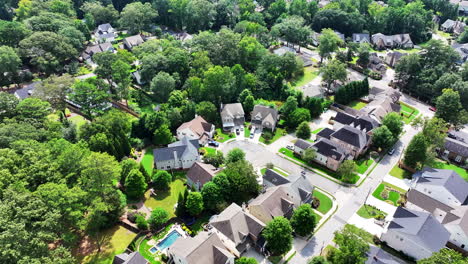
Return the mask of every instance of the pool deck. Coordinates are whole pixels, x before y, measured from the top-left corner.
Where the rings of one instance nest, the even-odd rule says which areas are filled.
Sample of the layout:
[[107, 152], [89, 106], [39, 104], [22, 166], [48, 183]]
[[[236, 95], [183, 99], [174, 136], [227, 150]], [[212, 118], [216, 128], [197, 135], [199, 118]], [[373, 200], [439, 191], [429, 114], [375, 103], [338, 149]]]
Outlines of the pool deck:
[[[162, 253], [167, 254], [167, 248], [160, 250], [159, 249], [157, 245], [167, 238], [173, 231], [175, 231], [181, 236], [179, 237], [185, 238], [188, 236], [179, 224], [174, 224], [164, 237], [156, 241], [153, 239], [148, 242], [149, 245], [153, 245], [152, 246], [149, 250], [152, 254], [158, 254], [158, 252]], [[153, 248], [157, 248], [158, 249], [155, 253], [151, 252], [151, 248], [152, 250]]]

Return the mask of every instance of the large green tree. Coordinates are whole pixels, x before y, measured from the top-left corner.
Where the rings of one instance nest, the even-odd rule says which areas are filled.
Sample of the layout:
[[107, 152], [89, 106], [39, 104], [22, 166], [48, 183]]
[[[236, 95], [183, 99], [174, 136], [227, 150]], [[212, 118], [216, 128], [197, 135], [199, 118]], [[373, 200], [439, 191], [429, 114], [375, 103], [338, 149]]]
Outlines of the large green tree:
[[392, 112], [383, 117], [382, 124], [385, 125], [392, 134], [394, 138], [398, 138], [403, 130], [403, 126], [404, 124], [402, 120], [402, 117], [398, 113]]
[[372, 142], [373, 144], [376, 148], [387, 149], [392, 146], [395, 140], [395, 138], [392, 134], [392, 133], [386, 125], [382, 125], [382, 126], [375, 129], [374, 130], [372, 136]]
[[422, 259], [418, 261], [418, 264], [432, 264], [445, 263], [462, 264], [466, 264], [468, 263], [468, 259], [458, 252], [454, 250], [446, 248], [442, 248], [439, 252], [434, 252], [432, 256], [428, 258]]
[[405, 153], [403, 161], [407, 166], [414, 168], [418, 168], [422, 166], [426, 161], [427, 157], [427, 153], [428, 143], [426, 138], [423, 133], [420, 132], [414, 136], [408, 145], [405, 151]]
[[292, 217], [290, 221], [294, 232], [303, 237], [310, 235], [314, 230], [316, 226], [316, 220], [315, 215], [310, 204], [304, 204], [295, 209]]
[[339, 49], [339, 45], [341, 45], [343, 41], [336, 34], [332, 29], [323, 29], [319, 38], [319, 54], [321, 58], [321, 63], [323, 60], [323, 58], [330, 58], [331, 54]]
[[130, 3], [125, 6], [120, 15], [119, 24], [124, 28], [128, 30], [133, 34], [138, 33], [144, 30], [148, 30], [151, 24], [157, 16], [158, 14], [156, 10], [155, 11], [149, 2], [144, 4], [140, 2], [133, 2], [135, 3]]
[[293, 231], [290, 222], [286, 218], [279, 216], [281, 217], [276, 217], [271, 221], [266, 226], [262, 233], [267, 243], [267, 248], [271, 253], [273, 255], [281, 255], [287, 253], [292, 247], [292, 243], [293, 239], [292, 232]]
[[201, 193], [199, 192], [190, 192], [186, 200], [185, 206], [187, 210], [192, 216], [196, 216], [200, 214], [203, 211], [204, 207], [203, 198]]
[[[21, 60], [16, 52], [13, 48], [6, 46], [0, 46], [0, 76], [2, 76], [2, 78], [7, 77], [5, 78], [11, 79], [7, 74], [16, 74], [21, 64]], [[0, 82], [1, 86], [2, 82]]]
[[333, 250], [329, 259], [333, 263], [356, 264], [364, 264], [367, 259], [367, 253], [369, 249], [369, 244], [357, 235], [352, 231], [350, 230], [354, 227], [346, 225], [344, 229], [335, 233], [335, 238], [334, 240], [339, 247], [335, 250]]
[[139, 169], [133, 169], [128, 175], [125, 180], [125, 192], [130, 199], [137, 199], [142, 198], [146, 190], [147, 186], [147, 185], [146, 181], [143, 175], [140, 171]]
[[53, 75], [49, 77], [37, 85], [34, 91], [34, 96], [39, 98], [50, 103], [53, 108], [59, 111], [65, 111], [67, 95], [69, 94], [75, 81], [73, 77], [67, 74], [59, 76]]

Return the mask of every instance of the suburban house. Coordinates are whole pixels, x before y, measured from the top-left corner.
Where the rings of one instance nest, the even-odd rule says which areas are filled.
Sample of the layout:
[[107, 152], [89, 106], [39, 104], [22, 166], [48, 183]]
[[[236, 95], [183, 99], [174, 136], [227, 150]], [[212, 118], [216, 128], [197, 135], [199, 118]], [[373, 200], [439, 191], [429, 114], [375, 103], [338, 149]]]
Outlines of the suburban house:
[[190, 140], [187, 136], [178, 141], [170, 144], [165, 148], [154, 149], [153, 153], [154, 157], [155, 168], [159, 170], [182, 169], [189, 169], [195, 162], [200, 161], [200, 156], [198, 151], [199, 145], [198, 140], [194, 139]]
[[279, 56], [282, 56], [289, 52], [295, 55], [303, 61], [303, 66], [306, 67], [311, 66], [312, 64], [311, 56], [305, 53], [299, 53], [293, 48], [286, 46], [282, 46], [278, 48], [274, 50], [273, 49], [273, 53]]
[[460, 57], [457, 63], [460, 64], [464, 63], [468, 58], [468, 43], [462, 44], [456, 43], [452, 45], [452, 48], [458, 53]]
[[204, 184], [212, 180], [215, 175], [218, 171], [213, 165], [200, 162], [196, 161], [188, 171], [186, 176], [187, 178], [187, 185], [193, 188], [197, 191], [201, 190]]
[[402, 53], [397, 51], [387, 52], [385, 59], [385, 63], [389, 66], [393, 68], [397, 66], [396, 65], [400, 60], [402, 57], [408, 55], [407, 53]]
[[[179, 238], [167, 249], [168, 257], [176, 264], [234, 264], [235, 258], [239, 256], [234, 247], [229, 247], [229, 243], [224, 243], [221, 239], [217, 232], [210, 231], [206, 232], [200, 232], [194, 237]], [[235, 255], [231, 252], [237, 253]]]
[[92, 60], [92, 58], [95, 54], [103, 52], [111, 52], [115, 51], [111, 43], [107, 42], [99, 44], [98, 44], [91, 46], [86, 47], [86, 49], [82, 52], [80, 56], [80, 60], [86, 62], [87, 64], [94, 65], [94, 63]]
[[213, 136], [215, 131], [215, 127], [213, 124], [209, 123], [204, 119], [200, 116], [196, 116], [193, 120], [184, 123], [176, 129], [176, 135], [179, 140], [187, 136], [191, 140], [198, 140], [200, 145], [205, 145]]
[[302, 139], [298, 138], [294, 145], [294, 153], [295, 153], [300, 156], [303, 154], [306, 149], [311, 148], [313, 143], [310, 142]]
[[221, 119], [223, 127], [223, 131], [233, 132], [237, 129], [239, 129], [244, 126], [245, 118], [245, 114], [241, 103], [234, 103], [230, 104], [221, 104]]
[[330, 141], [334, 142], [343, 149], [346, 154], [351, 155], [354, 159], [361, 155], [365, 153], [370, 145], [371, 141], [371, 135], [366, 134], [365, 130], [363, 130], [350, 126], [345, 126], [335, 131], [330, 136]]
[[327, 137], [323, 135], [327, 134], [331, 135], [332, 131], [334, 132], [343, 127], [348, 126], [362, 130], [367, 133], [380, 125], [374, 120], [368, 116], [353, 116], [339, 111], [333, 119], [333, 130], [329, 129], [325, 131], [321, 130], [317, 136]]
[[466, 25], [464, 22], [460, 21], [456, 21], [449, 19], [448, 19], [440, 26], [441, 30], [448, 33], [452, 33], [456, 35], [459, 35], [463, 32]]
[[261, 233], [265, 226], [266, 225], [249, 213], [246, 209], [241, 207], [234, 203], [233, 203], [225, 209], [219, 214], [211, 217], [209, 224], [221, 239], [223, 241], [232, 243], [236, 250], [241, 254], [250, 248], [254, 247], [260, 251], [262, 251], [265, 243], [265, 240], [261, 237]]
[[352, 41], [355, 43], [366, 43], [370, 44], [371, 43], [370, 36], [368, 33], [353, 33], [352, 37]]
[[141, 36], [142, 35], [136, 35], [128, 37], [123, 40], [123, 43], [125, 47], [126, 48], [130, 51], [135, 47], [140, 45], [145, 42]]
[[450, 234], [441, 223], [440, 223], [429, 213], [421, 211], [411, 210], [402, 207], [398, 207], [393, 216], [391, 216], [391, 221], [385, 226], [380, 239], [396, 250], [401, 252], [418, 260], [429, 257], [434, 253], [445, 247], [446, 244], [449, 239]]
[[253, 110], [251, 114], [251, 122], [252, 126], [256, 129], [262, 130], [266, 128], [272, 131], [274, 131], [276, 127], [276, 125], [279, 120], [279, 115], [277, 110], [276, 109], [261, 105], [255, 105]]
[[369, 59], [369, 61], [368, 68], [376, 72], [383, 74], [386, 72], [387, 68], [383, 62], [383, 60], [375, 53], [371, 53]]
[[377, 88], [372, 88], [369, 93], [367, 97], [369, 103], [361, 109], [359, 111], [364, 119], [368, 119], [368, 121], [373, 120], [378, 124], [381, 124], [384, 117], [389, 113], [394, 112], [399, 113], [401, 109], [401, 105], [399, 104], [399, 100], [401, 93], [394, 89], [388, 89], [384, 91], [380, 91], [382, 90]]
[[415, 173], [411, 184], [411, 188], [407, 194], [407, 200], [406, 207], [415, 210], [420, 210], [428, 212], [450, 232], [450, 237], [449, 242], [461, 249], [467, 251], [468, 241], [468, 183], [456, 173], [451, 170], [425, 168], [416, 174]]
[[461, 166], [462, 167], [467, 167], [468, 151], [468, 134], [464, 132], [460, 131], [454, 131], [449, 132], [447, 138], [446, 136], [445, 142], [442, 148], [438, 149], [437, 150], [439, 157], [443, 159], [451, 162]]
[[113, 264], [145, 264], [150, 263], [138, 252], [134, 252], [130, 253], [125, 253], [119, 254], [114, 257]]
[[414, 45], [409, 34], [383, 35], [385, 34], [378, 33], [377, 34], [373, 34], [371, 38], [372, 40], [373, 45], [378, 49], [384, 49], [391, 48], [389, 49], [398, 48], [409, 49], [414, 47]]
[[117, 36], [115, 29], [108, 23], [104, 24], [102, 24], [98, 26], [94, 33], [94, 37], [95, 37], [98, 43], [111, 42], [113, 42]]
[[290, 183], [290, 181], [288, 179], [277, 172], [273, 170], [267, 168], [263, 176], [262, 174], [263, 180], [263, 186], [266, 188], [272, 187], [276, 186]]
[[294, 209], [303, 204], [310, 204], [312, 201], [312, 195], [314, 188], [310, 182], [302, 174], [295, 182], [268, 188], [267, 187], [266, 191], [258, 196], [249, 203], [248, 209], [251, 214], [261, 221], [266, 224], [274, 218], [274, 217], [281, 216], [285, 217], [289, 219], [292, 215]]
[[12, 90], [8, 92], [15, 94], [14, 95], [20, 100], [23, 100], [33, 95], [35, 89], [41, 82], [42, 81], [37, 81], [25, 85], [24, 84], [22, 88], [16, 90]]
[[345, 150], [336, 143], [326, 138], [322, 138], [316, 142], [311, 146], [316, 152], [316, 156], [314, 160], [318, 163], [334, 171], [336, 171], [347, 156]]

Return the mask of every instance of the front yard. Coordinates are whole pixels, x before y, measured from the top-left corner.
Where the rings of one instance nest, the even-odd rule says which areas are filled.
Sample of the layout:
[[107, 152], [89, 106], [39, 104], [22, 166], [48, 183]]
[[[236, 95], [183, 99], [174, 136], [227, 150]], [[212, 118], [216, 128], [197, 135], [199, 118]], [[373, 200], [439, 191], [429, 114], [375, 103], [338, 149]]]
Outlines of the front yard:
[[245, 123], [244, 132], [244, 136], [245, 138], [249, 138], [251, 133], [249, 126], [250, 126], [250, 123]]
[[403, 121], [406, 123], [404, 124], [410, 124], [413, 119], [419, 114], [419, 110], [405, 103], [401, 102], [400, 103], [401, 109], [400, 111], [400, 115], [401, 113], [403, 117]]
[[268, 145], [274, 142], [281, 137], [286, 133], [284, 129], [280, 128], [276, 128], [272, 137], [270, 140], [266, 140], [264, 137], [264, 133], [267, 131], [263, 131], [263, 132], [259, 140], [261, 142]]
[[333, 205], [333, 201], [326, 195], [320, 191], [315, 188], [313, 192], [313, 197], [314, 197], [320, 200], [320, 204], [318, 208], [317, 209], [320, 213], [325, 214], [331, 209]]
[[388, 183], [384, 182], [382, 182], [373, 193], [372, 195], [376, 198], [394, 205], [394, 206], [398, 206], [399, 203], [403, 202], [403, 197], [406, 192], [406, 191], [402, 189]]
[[378, 209], [373, 206], [369, 205], [363, 205], [357, 212], [358, 215], [363, 218], [368, 219], [374, 218], [377, 219], [381, 219], [385, 218], [387, 214], [384, 212]]
[[205, 154], [215, 154], [217, 150], [215, 148], [209, 147], [201, 147], [200, 150], [200, 152], [203, 152]]
[[396, 164], [392, 169], [389, 174], [394, 177], [401, 179], [411, 179], [412, 175], [412, 173], [408, 171], [398, 167], [398, 164]]
[[361, 158], [355, 161], [356, 165], [356, 171], [360, 174], [364, 174], [368, 169], [374, 162], [374, 160], [372, 159], [367, 159]]
[[294, 87], [300, 87], [306, 84], [307, 84], [314, 79], [319, 75], [319, 71], [317, 68], [311, 67], [305, 67], [304, 70], [304, 74], [298, 78], [298, 79], [291, 82], [291, 85]]
[[224, 142], [228, 140], [236, 137], [235, 134], [236, 133], [231, 133], [227, 134], [223, 132], [221, 128], [217, 128], [216, 130], [216, 134], [214, 139], [219, 142]]
[[152, 210], [158, 207], [165, 209], [169, 214], [170, 218], [175, 216], [174, 207], [178, 200], [180, 194], [185, 192], [186, 186], [184, 185], [186, 180], [185, 176], [186, 172], [174, 172], [175, 176], [175, 180], [171, 182], [169, 190], [165, 191], [156, 191], [156, 196], [151, 196], [149, 191], [146, 192], [145, 197], [146, 199], [144, 203], [146, 207], [150, 208]]

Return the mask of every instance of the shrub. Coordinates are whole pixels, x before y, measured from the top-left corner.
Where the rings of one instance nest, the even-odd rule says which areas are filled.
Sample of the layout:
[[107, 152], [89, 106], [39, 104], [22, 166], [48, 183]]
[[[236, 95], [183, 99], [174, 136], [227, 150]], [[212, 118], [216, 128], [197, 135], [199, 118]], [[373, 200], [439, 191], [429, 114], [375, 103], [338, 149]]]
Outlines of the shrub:
[[136, 221], [137, 227], [141, 230], [147, 230], [148, 228], [148, 224], [145, 218], [146, 217], [141, 214], [138, 214], [136, 217]]
[[137, 211], [131, 211], [127, 213], [127, 218], [130, 222], [135, 223], [136, 221]]
[[163, 224], [165, 224], [169, 219], [169, 215], [167, 211], [165, 209], [161, 208], [157, 207], [159, 208], [155, 208], [151, 213], [151, 215], [148, 221], [148, 222], [154, 230]]
[[312, 204], [312, 208], [317, 209], [320, 205], [320, 200], [318, 198], [314, 197], [313, 196]]
[[274, 168], [274, 164], [270, 162], [269, 162], [266, 164], [266, 168], [269, 169], [273, 169]]
[[389, 195], [389, 191], [385, 188], [381, 193], [380, 196], [384, 199], [388, 199]]
[[161, 170], [159, 171], [153, 175], [152, 179], [153, 185], [156, 189], [161, 190], [165, 190], [169, 189], [169, 184], [170, 184], [172, 180], [172, 176], [166, 171]]

